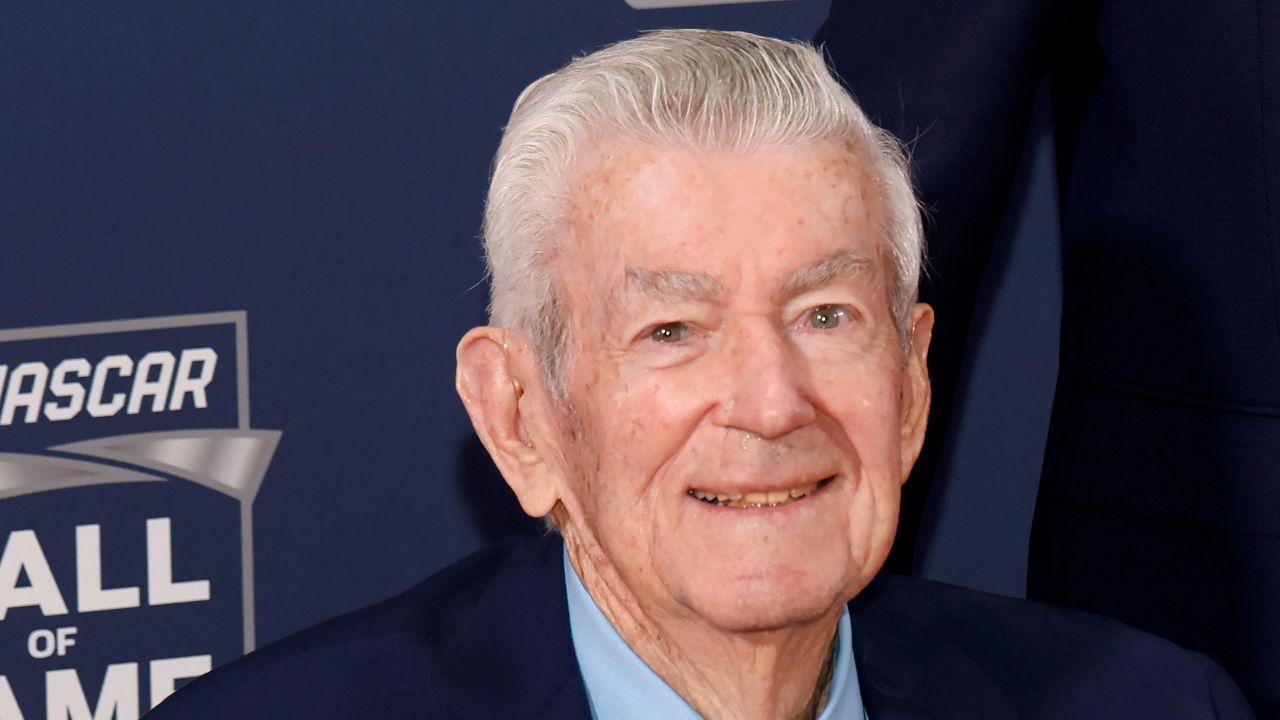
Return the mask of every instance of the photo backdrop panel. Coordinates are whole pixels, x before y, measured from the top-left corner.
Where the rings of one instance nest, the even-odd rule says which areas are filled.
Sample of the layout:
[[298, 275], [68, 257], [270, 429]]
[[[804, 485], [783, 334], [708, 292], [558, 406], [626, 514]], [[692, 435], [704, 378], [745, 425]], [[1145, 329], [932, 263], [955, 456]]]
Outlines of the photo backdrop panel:
[[0, 404], [0, 718], [137, 716], [185, 680], [303, 626], [387, 596], [498, 537], [531, 529], [477, 442], [453, 389], [454, 344], [469, 327], [484, 322], [486, 296], [478, 235], [488, 169], [512, 101], [526, 84], [577, 55], [652, 27], [703, 26], [809, 38], [827, 12], [826, 0], [704, 4], [610, 0], [495, 0], [461, 3], [335, 1], [221, 4], [156, 1], [87, 5], [48, 3], [0, 7]]

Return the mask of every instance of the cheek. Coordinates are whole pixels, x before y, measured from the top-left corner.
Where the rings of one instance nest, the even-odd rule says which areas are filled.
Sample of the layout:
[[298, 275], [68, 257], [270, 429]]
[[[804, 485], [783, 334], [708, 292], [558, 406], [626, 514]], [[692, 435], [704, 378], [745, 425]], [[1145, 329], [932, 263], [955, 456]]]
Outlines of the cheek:
[[839, 364], [831, 363], [811, 363], [811, 368], [814, 396], [822, 411], [836, 420], [865, 463], [876, 464], [890, 452], [895, 452], [900, 438], [900, 424], [901, 389], [895, 369], [888, 368], [884, 362], [868, 358], [863, 361]]
[[593, 473], [586, 481], [599, 484], [600, 496], [594, 500], [603, 509], [607, 501], [611, 510], [634, 511], [637, 503], [653, 503], [669, 492], [662, 483], [672, 460], [687, 443], [697, 424], [699, 415], [690, 400], [697, 395], [672, 377], [633, 378], [613, 368], [602, 369], [583, 387], [590, 389], [591, 402], [582, 408], [579, 425], [590, 434], [581, 440], [589, 446], [584, 454], [594, 458], [593, 466], [582, 470]]
[[656, 454], [649, 460], [659, 461], [687, 441], [701, 417], [714, 400], [708, 391], [707, 379], [697, 371], [668, 370], [663, 371], [619, 372], [615, 377], [616, 390], [608, 394], [608, 400], [601, 409], [615, 424], [624, 425], [619, 432], [632, 447], [647, 447]]

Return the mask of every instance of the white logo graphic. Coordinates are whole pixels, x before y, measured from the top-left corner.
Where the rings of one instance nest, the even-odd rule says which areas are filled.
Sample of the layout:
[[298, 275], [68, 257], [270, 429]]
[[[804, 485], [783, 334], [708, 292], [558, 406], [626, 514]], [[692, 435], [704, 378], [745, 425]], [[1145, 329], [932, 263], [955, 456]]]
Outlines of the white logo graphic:
[[250, 426], [246, 313], [239, 311], [0, 331], [0, 659], [0, 720], [41, 717], [134, 720], [186, 680], [255, 647], [252, 506], [282, 433]]

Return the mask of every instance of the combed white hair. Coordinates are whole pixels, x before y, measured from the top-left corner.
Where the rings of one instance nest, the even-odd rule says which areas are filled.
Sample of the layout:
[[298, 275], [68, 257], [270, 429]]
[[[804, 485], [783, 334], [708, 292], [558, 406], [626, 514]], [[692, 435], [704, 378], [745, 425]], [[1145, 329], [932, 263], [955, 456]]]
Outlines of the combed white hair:
[[606, 138], [716, 150], [739, 150], [827, 141], [851, 142], [865, 152], [868, 173], [879, 190], [887, 217], [883, 247], [890, 270], [890, 303], [905, 353], [910, 347], [908, 316], [916, 299], [923, 252], [922, 224], [904, 153], [897, 140], [872, 124], [833, 76], [819, 52], [811, 46], [738, 32], [681, 29], [652, 32], [581, 57], [530, 85], [516, 101], [495, 160], [484, 219], [484, 243], [491, 284], [490, 322], [526, 333], [537, 352], [550, 388], [558, 400], [564, 397], [563, 365], [567, 349], [566, 320], [553, 265], [569, 206], [568, 188], [575, 161], [594, 140]]

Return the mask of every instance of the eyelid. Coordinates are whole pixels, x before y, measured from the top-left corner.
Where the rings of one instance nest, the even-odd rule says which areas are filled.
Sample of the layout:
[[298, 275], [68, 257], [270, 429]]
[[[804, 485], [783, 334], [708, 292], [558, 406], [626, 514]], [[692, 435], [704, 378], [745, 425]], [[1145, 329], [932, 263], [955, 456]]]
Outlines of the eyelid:
[[[839, 331], [842, 327], [859, 325], [864, 323], [866, 315], [857, 304], [850, 302], [809, 302], [804, 305], [794, 316], [790, 326], [798, 330], [824, 332]], [[829, 328], [813, 328], [810, 323], [812, 315], [817, 309], [824, 307], [831, 307], [843, 314], [837, 327]]]
[[[632, 343], [650, 343], [662, 345], [676, 345], [688, 339], [695, 331], [695, 325], [687, 320], [667, 320], [646, 324], [633, 338]], [[665, 326], [680, 326], [683, 330], [683, 336], [663, 343], [652, 336], [656, 331]]]
[[[661, 344], [670, 344], [677, 343], [685, 339], [689, 330], [687, 323], [677, 321], [673, 322], [666, 322], [655, 325], [651, 327], [648, 333], [650, 339]], [[662, 339], [661, 334], [664, 330], [672, 336], [667, 339]]]
[[656, 307], [644, 308], [632, 316], [634, 330], [629, 331], [630, 342], [634, 344], [641, 342], [652, 342], [650, 334], [656, 329], [664, 325], [682, 325], [686, 332], [682, 341], [674, 341], [666, 344], [674, 344], [703, 336], [718, 325], [721, 319], [717, 310], [702, 304], [693, 304], [679, 303]]

